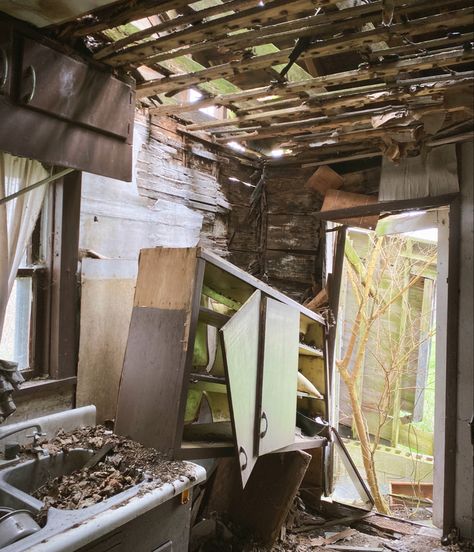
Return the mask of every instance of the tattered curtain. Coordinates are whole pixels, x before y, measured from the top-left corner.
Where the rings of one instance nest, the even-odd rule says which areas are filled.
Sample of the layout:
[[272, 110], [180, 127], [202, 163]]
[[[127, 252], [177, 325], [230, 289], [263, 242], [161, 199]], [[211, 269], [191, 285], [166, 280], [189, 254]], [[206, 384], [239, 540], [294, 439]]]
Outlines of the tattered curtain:
[[[23, 256], [39, 215], [47, 187], [46, 183], [0, 206], [0, 341], [2, 335], [7, 305], [21, 260]], [[37, 161], [16, 157], [6, 153], [0, 152], [0, 200], [41, 180], [47, 178], [49, 174], [43, 166]]]

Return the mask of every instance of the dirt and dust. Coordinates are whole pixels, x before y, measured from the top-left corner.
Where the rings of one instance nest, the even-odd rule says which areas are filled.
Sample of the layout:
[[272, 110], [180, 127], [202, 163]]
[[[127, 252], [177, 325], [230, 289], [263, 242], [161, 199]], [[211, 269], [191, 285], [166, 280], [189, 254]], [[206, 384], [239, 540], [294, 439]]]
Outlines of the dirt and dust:
[[[235, 526], [226, 518], [220, 518], [215, 525], [215, 531], [200, 542], [191, 540], [191, 552], [335, 552], [339, 551], [354, 552], [455, 552], [473, 550], [470, 543], [441, 546], [441, 533], [434, 528], [378, 515], [374, 512], [342, 517], [329, 516], [321, 510], [317, 512], [306, 506], [298, 496], [289, 512], [276, 543], [270, 547], [264, 547], [251, 541], [242, 529]], [[192, 538], [194, 530], [190, 531]]]
[[[119, 493], [139, 483], [146, 481], [148, 488], [156, 487], [162, 484], [174, 481], [183, 477], [194, 479], [192, 469], [185, 463], [166, 459], [163, 455], [154, 449], [144, 447], [138, 443], [117, 435], [102, 426], [80, 428], [72, 432], [59, 431], [54, 439], [38, 443], [42, 449], [51, 455], [68, 452], [73, 449], [83, 448], [98, 451], [106, 445], [111, 446], [104, 458], [93, 466], [83, 468], [72, 473], [49, 479], [34, 493], [34, 497], [44, 502], [46, 508], [52, 507], [64, 509], [79, 509], [93, 505]], [[24, 449], [27, 454], [35, 451]]]

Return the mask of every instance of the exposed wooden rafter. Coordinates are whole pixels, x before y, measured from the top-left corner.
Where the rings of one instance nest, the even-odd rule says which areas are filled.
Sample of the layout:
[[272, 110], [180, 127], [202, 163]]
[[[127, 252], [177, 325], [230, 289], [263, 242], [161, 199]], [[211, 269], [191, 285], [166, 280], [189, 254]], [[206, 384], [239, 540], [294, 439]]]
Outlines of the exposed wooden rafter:
[[[175, 116], [181, 120], [180, 132], [221, 146], [232, 141], [268, 154], [272, 147], [288, 148], [288, 159], [319, 161], [376, 155], [400, 144], [399, 155], [418, 151], [421, 143], [435, 144], [437, 140], [454, 140], [472, 129], [472, 98], [474, 67], [474, 9], [470, 0], [390, 0], [394, 10], [392, 23], [383, 25], [385, 1], [293, 0], [201, 0], [198, 4], [185, 0], [137, 0], [133, 3], [122, 0], [76, 20], [47, 31], [74, 46], [82, 39], [97, 64], [101, 64], [116, 72], [131, 74], [138, 78], [137, 99], [147, 105], [152, 117]], [[296, 62], [286, 79], [279, 74], [291, 58]], [[202, 96], [191, 102], [190, 89], [202, 91]], [[430, 118], [438, 123], [425, 128], [423, 120]], [[198, 109], [219, 108], [203, 115]], [[442, 132], [460, 125], [453, 135]]]
[[[412, 37], [442, 28], [446, 29], [447, 18], [454, 24], [459, 26], [468, 24], [472, 19], [474, 8], [467, 8], [431, 17], [418, 19], [396, 25], [389, 29], [385, 28], [379, 28], [352, 34], [349, 38], [344, 37], [327, 40], [310, 47], [300, 55], [300, 60], [308, 56], [320, 56], [353, 51], [360, 47], [386, 40], [390, 40], [391, 37], [399, 35]], [[171, 92], [176, 92], [216, 78], [228, 78], [237, 72], [262, 69], [274, 65], [284, 63], [293, 49], [289, 48], [270, 54], [250, 57], [249, 60], [244, 56], [237, 60], [185, 75], [177, 75], [152, 81], [138, 86], [138, 96]]]

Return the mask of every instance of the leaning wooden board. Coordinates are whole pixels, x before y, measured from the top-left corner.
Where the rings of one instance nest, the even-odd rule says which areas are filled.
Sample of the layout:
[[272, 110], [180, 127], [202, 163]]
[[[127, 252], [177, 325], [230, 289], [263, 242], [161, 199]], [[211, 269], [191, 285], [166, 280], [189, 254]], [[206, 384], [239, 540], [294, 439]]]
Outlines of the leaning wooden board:
[[[157, 248], [141, 250], [139, 270], [127, 345], [119, 390], [116, 420], [116, 432], [129, 437], [147, 446], [155, 447], [171, 455], [174, 448], [179, 421], [176, 416], [159, 417], [159, 412], [173, 413], [178, 410], [181, 398], [187, 353], [187, 344], [190, 337], [191, 317], [197, 261], [195, 248], [172, 249]], [[179, 342], [180, 346], [172, 345]]]

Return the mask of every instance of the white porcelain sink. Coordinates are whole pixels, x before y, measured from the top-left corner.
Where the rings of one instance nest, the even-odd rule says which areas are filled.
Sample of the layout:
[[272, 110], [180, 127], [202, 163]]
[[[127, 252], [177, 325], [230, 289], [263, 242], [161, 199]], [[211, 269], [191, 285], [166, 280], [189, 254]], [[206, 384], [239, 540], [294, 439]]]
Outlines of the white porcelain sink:
[[[175, 481], [156, 487], [147, 482], [140, 483], [116, 495], [94, 505], [78, 510], [62, 510], [54, 508], [49, 509], [45, 526], [38, 532], [1, 549], [4, 552], [55, 552], [74, 551], [105, 535], [140, 516], [193, 486], [205, 480], [207, 471], [201, 466], [187, 462], [187, 470], [191, 478], [181, 477]], [[44, 505], [41, 501], [30, 495], [50, 478], [72, 473], [83, 466], [94, 452], [86, 449], [76, 449], [53, 456], [45, 456], [0, 469], [0, 505], [20, 509], [26, 509], [36, 515]], [[38, 417], [37, 422], [43, 426], [43, 419]]]

